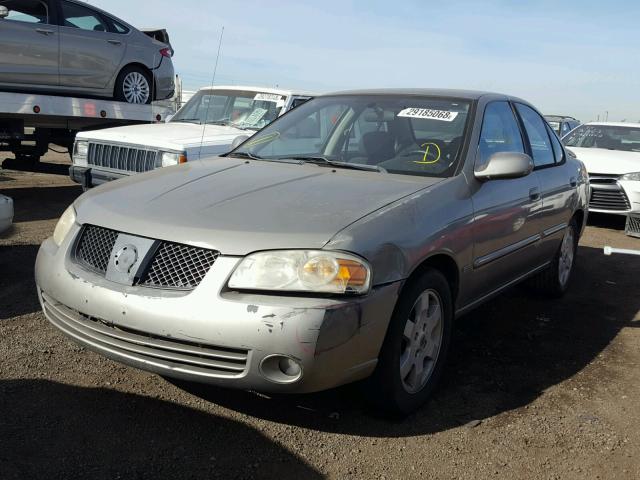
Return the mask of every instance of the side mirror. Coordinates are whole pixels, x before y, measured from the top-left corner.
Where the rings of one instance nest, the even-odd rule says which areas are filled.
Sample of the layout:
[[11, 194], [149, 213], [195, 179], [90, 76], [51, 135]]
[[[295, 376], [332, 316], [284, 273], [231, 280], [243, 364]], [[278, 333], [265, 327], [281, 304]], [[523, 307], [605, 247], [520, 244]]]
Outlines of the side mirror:
[[525, 177], [533, 171], [534, 166], [533, 161], [529, 155], [523, 153], [513, 152], [499, 152], [492, 155], [486, 163], [474, 170], [474, 174], [477, 179], [481, 181], [485, 181], [499, 179], [509, 179]]
[[9, 11], [7, 7], [3, 5], [0, 5], [0, 18], [4, 19], [5, 18], [9, 15]]

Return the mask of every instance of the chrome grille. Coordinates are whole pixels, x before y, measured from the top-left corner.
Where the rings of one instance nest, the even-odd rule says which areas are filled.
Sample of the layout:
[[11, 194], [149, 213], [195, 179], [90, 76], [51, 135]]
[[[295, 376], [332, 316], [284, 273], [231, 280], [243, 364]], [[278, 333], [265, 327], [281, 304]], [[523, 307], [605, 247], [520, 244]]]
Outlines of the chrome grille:
[[[158, 288], [189, 290], [196, 288], [208, 272], [220, 254], [216, 251], [163, 241], [156, 241], [152, 250], [154, 252], [150, 262], [140, 270], [136, 276], [139, 280], [137, 284], [142, 286]], [[118, 236], [120, 232], [91, 225], [84, 225], [75, 248], [75, 258], [76, 262], [102, 275], [106, 274], [108, 264]]]
[[106, 272], [108, 263], [115, 243], [118, 236], [118, 232], [112, 230], [90, 225], [86, 225], [83, 229], [75, 251], [75, 256], [77, 261], [87, 267], [103, 274]]
[[91, 142], [89, 144], [87, 161], [90, 166], [105, 168], [121, 171], [134, 172], [145, 172], [155, 169], [156, 162], [158, 155], [158, 151], [139, 147], [128, 146], [122, 145], [97, 143]]
[[593, 209], [616, 211], [626, 211], [630, 209], [630, 203], [624, 191], [620, 187], [616, 186], [611, 189], [591, 188], [591, 196], [589, 204], [589, 207]]
[[625, 233], [630, 236], [640, 237], [640, 216], [633, 215], [629, 215], [627, 218]]
[[175, 372], [180, 371], [204, 377], [232, 377], [241, 376], [246, 369], [250, 351], [245, 349], [216, 346], [155, 335], [115, 325], [111, 322], [92, 317], [72, 309], [50, 297], [45, 292], [40, 292], [45, 313], [47, 317], [55, 326], [81, 343], [117, 359], [121, 359], [126, 362], [133, 360], [141, 363], [142, 368], [152, 366], [156, 369]]
[[198, 285], [207, 273], [219, 255], [219, 252], [215, 251], [167, 242], [162, 242], [140, 284], [144, 286], [163, 288], [192, 289]]

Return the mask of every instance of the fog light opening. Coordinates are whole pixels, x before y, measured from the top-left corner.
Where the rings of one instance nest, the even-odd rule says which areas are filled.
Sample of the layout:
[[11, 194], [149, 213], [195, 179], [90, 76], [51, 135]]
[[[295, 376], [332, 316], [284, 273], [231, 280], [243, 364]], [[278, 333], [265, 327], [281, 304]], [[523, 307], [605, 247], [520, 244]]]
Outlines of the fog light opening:
[[302, 375], [302, 365], [298, 360], [284, 355], [273, 355], [263, 359], [260, 365], [261, 374], [270, 381], [276, 383], [292, 383], [298, 381]]

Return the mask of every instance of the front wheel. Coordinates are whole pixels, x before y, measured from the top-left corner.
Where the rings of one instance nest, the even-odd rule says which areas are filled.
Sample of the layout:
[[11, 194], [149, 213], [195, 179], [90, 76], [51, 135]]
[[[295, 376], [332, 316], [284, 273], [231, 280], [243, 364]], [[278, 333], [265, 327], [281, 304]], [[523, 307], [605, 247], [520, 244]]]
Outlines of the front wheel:
[[442, 373], [451, 340], [453, 318], [451, 290], [445, 277], [436, 269], [429, 269], [420, 278], [409, 285], [398, 301], [380, 354], [376, 371], [366, 383], [367, 397], [379, 411], [393, 415], [407, 415], [418, 409], [428, 398], [433, 391]]
[[115, 89], [115, 97], [117, 100], [132, 104], [150, 104], [152, 100], [152, 91], [151, 87], [152, 83], [150, 74], [143, 68], [136, 66], [128, 66], [117, 77]]

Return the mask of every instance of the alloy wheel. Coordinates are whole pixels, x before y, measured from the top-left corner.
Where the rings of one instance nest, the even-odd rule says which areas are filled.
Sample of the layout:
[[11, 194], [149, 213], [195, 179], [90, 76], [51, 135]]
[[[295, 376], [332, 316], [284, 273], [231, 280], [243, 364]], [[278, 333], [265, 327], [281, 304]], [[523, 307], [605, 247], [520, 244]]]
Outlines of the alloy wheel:
[[123, 93], [125, 98], [128, 103], [137, 104], [144, 104], [148, 101], [150, 93], [149, 83], [146, 77], [141, 73], [134, 71], [126, 75], [123, 82]]
[[563, 286], [567, 283], [573, 266], [575, 251], [575, 243], [574, 230], [570, 225], [566, 231], [561, 245], [558, 266], [559, 283]]

